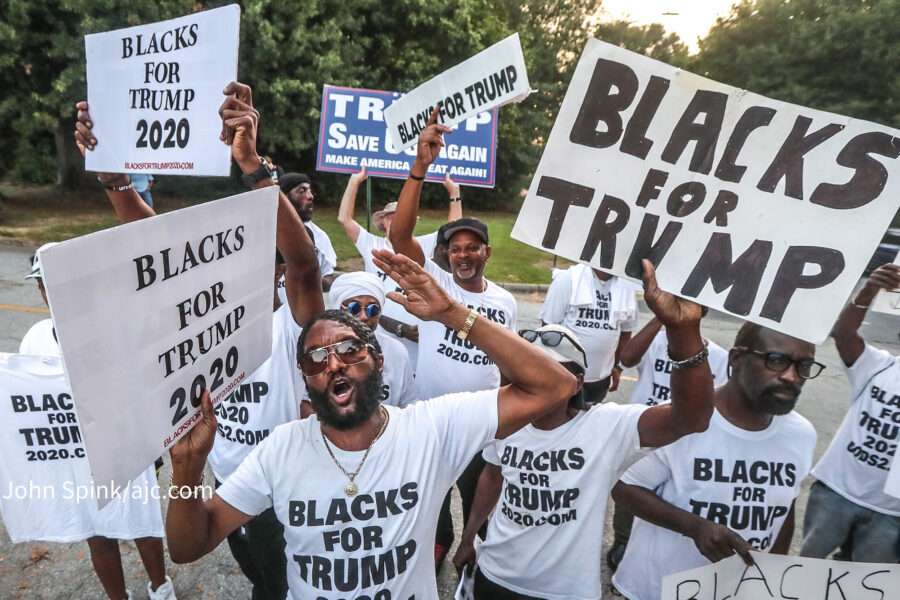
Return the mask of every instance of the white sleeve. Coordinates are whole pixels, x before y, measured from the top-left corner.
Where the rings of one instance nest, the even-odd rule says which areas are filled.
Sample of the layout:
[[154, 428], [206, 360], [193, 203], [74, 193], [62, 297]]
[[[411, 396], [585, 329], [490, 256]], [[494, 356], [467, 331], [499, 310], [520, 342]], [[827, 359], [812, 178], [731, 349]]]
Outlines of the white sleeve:
[[664, 449], [657, 449], [636, 462], [621, 476], [620, 481], [628, 485], [633, 485], [652, 490], [656, 489], [671, 477], [671, 472], [665, 457]]
[[418, 236], [416, 238], [426, 258], [432, 259], [437, 242], [437, 233], [436, 231], [429, 234]]
[[320, 253], [319, 256], [320, 269], [320, 273], [323, 277], [334, 273], [336, 263], [332, 262], [328, 258], [324, 253]]
[[511, 299], [510, 310], [510, 318], [506, 324], [505, 323], [506, 328], [515, 333], [516, 332], [517, 314], [518, 306], [514, 296], [513, 295]]
[[316, 236], [316, 246], [319, 248], [320, 252], [332, 266], [332, 272], [337, 263], [337, 257], [330, 239], [326, 232], [320, 228]]
[[[639, 326], [639, 310], [635, 310], [633, 318], [629, 320], [619, 322], [620, 332], [634, 332]], [[635, 298], [635, 306], [638, 306], [637, 300]]]
[[415, 379], [408, 355], [404, 348], [403, 351], [399, 356], [401, 363], [402, 361], [400, 383], [400, 389], [396, 391], [395, 401], [398, 407], [403, 408], [418, 401], [419, 397]]
[[879, 372], [890, 367], [896, 362], [896, 358], [886, 351], [877, 349], [873, 346], [866, 344], [862, 354], [857, 359], [855, 363], [846, 369], [851, 389], [851, 399], [856, 399], [873, 376]]
[[637, 460], [647, 454], [649, 450], [641, 447], [638, 425], [641, 416], [650, 406], [635, 404], [626, 405], [608, 404], [603, 404], [591, 409], [587, 416], [592, 419], [596, 419], [598, 436], [603, 442], [605, 450], [603, 458], [608, 464], [610, 468], [620, 475]]
[[359, 252], [364, 258], [370, 255], [374, 245], [373, 241], [374, 235], [362, 228], [360, 228], [359, 234], [354, 244]]
[[262, 456], [266, 449], [273, 445], [273, 434], [268, 437], [246, 456], [237, 468], [215, 492], [227, 503], [245, 514], [256, 515], [273, 506], [272, 488], [265, 475]]
[[494, 440], [487, 445], [483, 450], [482, 454], [483, 458], [486, 462], [497, 466], [501, 466], [500, 458], [498, 454], [498, 445], [502, 442], [499, 440]]
[[548, 324], [561, 324], [563, 321], [570, 302], [572, 285], [570, 272], [568, 270], [561, 273], [553, 280], [548, 289], [547, 294], [539, 315], [540, 320]]
[[455, 480], [460, 475], [476, 453], [495, 438], [498, 425], [498, 389], [475, 392], [448, 394], [414, 405], [427, 410], [440, 438], [443, 453]]

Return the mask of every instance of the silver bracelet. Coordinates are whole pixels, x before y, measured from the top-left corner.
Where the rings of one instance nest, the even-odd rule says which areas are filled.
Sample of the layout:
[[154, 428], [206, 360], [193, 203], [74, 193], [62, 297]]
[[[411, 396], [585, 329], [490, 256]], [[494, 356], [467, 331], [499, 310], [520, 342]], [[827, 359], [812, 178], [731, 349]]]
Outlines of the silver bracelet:
[[704, 340], [703, 348], [696, 354], [683, 360], [676, 360], [672, 357], [670, 348], [667, 345], [667, 353], [668, 357], [671, 362], [672, 369], [677, 370], [685, 370], [699, 365], [705, 362], [708, 358], [708, 354], [707, 342]]

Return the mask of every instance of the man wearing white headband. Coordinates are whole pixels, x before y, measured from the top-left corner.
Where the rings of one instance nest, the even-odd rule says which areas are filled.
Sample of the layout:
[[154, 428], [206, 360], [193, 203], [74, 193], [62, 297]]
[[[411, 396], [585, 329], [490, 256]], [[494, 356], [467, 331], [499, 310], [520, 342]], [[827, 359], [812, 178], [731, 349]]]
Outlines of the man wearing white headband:
[[374, 333], [381, 347], [384, 358], [383, 383], [383, 403], [402, 408], [418, 400], [418, 396], [412, 369], [407, 352], [402, 344], [379, 328], [379, 318], [385, 299], [382, 282], [376, 275], [366, 272], [352, 272], [341, 275], [334, 281], [329, 296], [332, 307], [349, 313], [366, 324]]

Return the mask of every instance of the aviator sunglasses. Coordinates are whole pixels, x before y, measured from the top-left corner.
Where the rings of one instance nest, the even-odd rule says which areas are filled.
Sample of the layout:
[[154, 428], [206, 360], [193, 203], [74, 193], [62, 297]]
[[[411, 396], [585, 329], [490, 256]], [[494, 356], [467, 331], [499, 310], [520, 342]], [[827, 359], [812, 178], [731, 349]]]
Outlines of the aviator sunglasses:
[[343, 310], [354, 316], [358, 316], [361, 312], [365, 311], [366, 316], [371, 318], [378, 316], [381, 312], [381, 307], [376, 303], [371, 303], [365, 306], [363, 306], [359, 301], [352, 301], [345, 306], [341, 305]]
[[298, 367], [305, 376], [315, 376], [324, 372], [327, 367], [330, 353], [334, 355], [342, 363], [348, 366], [362, 362], [369, 354], [370, 349], [374, 351], [374, 347], [359, 339], [350, 339], [310, 350], [298, 358]]
[[734, 349], [763, 358], [765, 362], [765, 366], [769, 369], [776, 372], [784, 372], [793, 364], [798, 375], [804, 379], [811, 379], [817, 377], [826, 366], [821, 363], [817, 362], [812, 359], [794, 359], [789, 355], [778, 352], [765, 352], [758, 350], [753, 350], [743, 346], [736, 346]]

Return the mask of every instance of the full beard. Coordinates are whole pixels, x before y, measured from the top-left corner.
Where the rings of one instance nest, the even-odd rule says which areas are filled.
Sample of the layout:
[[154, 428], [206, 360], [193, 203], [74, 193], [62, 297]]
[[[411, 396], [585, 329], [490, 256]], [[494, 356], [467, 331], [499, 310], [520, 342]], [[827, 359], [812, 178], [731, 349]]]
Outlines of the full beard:
[[[778, 416], [790, 413], [794, 408], [799, 398], [800, 390], [795, 386], [786, 383], [781, 385], [773, 385], [766, 388], [759, 394], [756, 401], [757, 407], [763, 412]], [[794, 393], [794, 398], [791, 400], [787, 400], [774, 395], [780, 391], [788, 391]]]
[[368, 420], [381, 404], [383, 378], [381, 370], [374, 369], [369, 376], [355, 384], [356, 403], [353, 409], [345, 412], [339, 412], [329, 400], [327, 391], [321, 392], [308, 386], [307, 391], [313, 408], [319, 420], [323, 424], [338, 430], [349, 430]]

